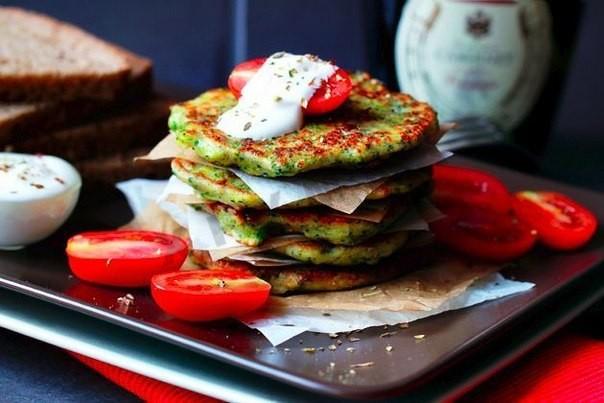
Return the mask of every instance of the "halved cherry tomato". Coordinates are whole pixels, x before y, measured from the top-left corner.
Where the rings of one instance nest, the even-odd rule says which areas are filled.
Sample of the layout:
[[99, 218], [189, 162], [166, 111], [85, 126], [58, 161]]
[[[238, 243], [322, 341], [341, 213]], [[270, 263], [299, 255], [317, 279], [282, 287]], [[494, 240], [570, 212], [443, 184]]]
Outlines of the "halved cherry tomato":
[[100, 232], [88, 232], [76, 235], [68, 240], [66, 249], [69, 265], [72, 271], [78, 278], [95, 283], [114, 286], [135, 287], [147, 286], [152, 276], [156, 274], [178, 270], [185, 260], [188, 253], [188, 245], [180, 238], [169, 234], [147, 231], [102, 231]]
[[488, 210], [472, 207], [452, 206], [445, 209], [446, 216], [442, 219], [431, 223], [430, 227], [437, 240], [454, 250], [470, 256], [490, 261], [500, 262], [512, 260], [525, 254], [534, 246], [536, 239], [535, 233], [529, 228], [510, 214], [499, 214]]
[[[341, 68], [337, 67], [336, 71], [317, 89], [309, 101], [304, 111], [305, 115], [319, 115], [328, 113], [336, 109], [344, 103], [348, 98], [352, 89], [352, 82], [348, 73]], [[264, 63], [267, 58], [258, 58], [247, 61], [235, 66], [228, 79], [228, 86], [232, 93], [238, 98], [241, 96], [241, 91], [248, 81], [260, 68]]]
[[177, 318], [190, 321], [207, 321], [240, 316], [258, 309], [266, 303], [271, 289], [270, 284], [244, 270], [205, 270], [185, 271], [155, 275], [151, 281], [151, 293], [153, 298], [162, 310]]
[[505, 185], [497, 178], [485, 172], [475, 169], [449, 165], [438, 164], [434, 166], [433, 171], [434, 188], [433, 195], [433, 200], [437, 206], [441, 207], [451, 205], [457, 205], [472, 206], [489, 210], [500, 213], [508, 213], [511, 209], [511, 198]]
[[538, 232], [538, 238], [544, 244], [554, 249], [569, 250], [581, 247], [591, 239], [597, 228], [597, 219], [588, 209], [570, 198], [560, 193], [540, 191], [523, 191], [515, 194], [513, 201], [513, 208], [519, 218]]
[[481, 208], [503, 214], [509, 212], [512, 208], [511, 198], [507, 188], [501, 181], [494, 176], [477, 169], [448, 165], [439, 164], [434, 166], [432, 176], [434, 180], [434, 191], [432, 195], [435, 204], [440, 207], [451, 205], [467, 205]]
[[232, 93], [238, 98], [241, 96], [241, 91], [246, 84], [249, 80], [260, 68], [265, 62], [266, 58], [258, 58], [250, 60], [241, 63], [236, 66], [231, 73], [228, 78], [228, 86]]
[[335, 110], [343, 104], [348, 98], [352, 89], [352, 82], [348, 73], [344, 70], [338, 67], [334, 73], [317, 89], [309, 101], [307, 106], [304, 111], [304, 115], [320, 115], [328, 113]]

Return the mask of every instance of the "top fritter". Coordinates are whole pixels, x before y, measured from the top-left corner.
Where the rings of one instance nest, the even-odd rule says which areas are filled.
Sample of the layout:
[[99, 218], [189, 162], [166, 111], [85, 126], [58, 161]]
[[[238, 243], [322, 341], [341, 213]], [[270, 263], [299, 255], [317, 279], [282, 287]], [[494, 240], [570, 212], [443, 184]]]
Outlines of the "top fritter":
[[237, 98], [227, 89], [216, 89], [208, 91], [192, 100], [173, 106], [169, 122], [170, 129], [176, 136], [179, 143], [186, 147], [192, 147], [198, 155], [208, 162], [225, 167], [237, 167], [252, 175], [269, 177], [292, 176], [300, 173], [323, 168], [340, 167], [351, 168], [390, 157], [402, 151], [410, 149], [436, 136], [439, 130], [436, 113], [428, 104], [419, 102], [406, 94], [389, 92], [382, 83], [363, 73], [351, 74], [353, 86], [348, 100], [335, 111], [325, 115], [308, 118], [301, 129], [273, 138], [261, 140], [241, 139], [230, 136], [216, 128], [219, 117], [237, 104]]

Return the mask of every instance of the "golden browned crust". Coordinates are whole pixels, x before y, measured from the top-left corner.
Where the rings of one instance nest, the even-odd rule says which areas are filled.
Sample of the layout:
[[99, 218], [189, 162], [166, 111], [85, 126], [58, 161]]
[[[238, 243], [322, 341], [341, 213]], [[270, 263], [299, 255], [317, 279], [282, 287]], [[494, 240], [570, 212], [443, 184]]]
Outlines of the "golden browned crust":
[[290, 176], [313, 170], [337, 167], [353, 168], [380, 161], [417, 146], [423, 141], [433, 139], [439, 128], [436, 113], [428, 104], [417, 101], [407, 94], [388, 91], [383, 84], [364, 73], [352, 74], [353, 88], [348, 100], [335, 112], [307, 120], [301, 129], [278, 137], [264, 140], [240, 139], [229, 136], [215, 127], [219, 116], [236, 104], [236, 99], [227, 88], [210, 90], [193, 100], [174, 106], [170, 120], [170, 127], [182, 145], [193, 148], [201, 158], [214, 164], [226, 167], [235, 166], [252, 175], [269, 177]]
[[191, 251], [191, 260], [196, 264], [207, 269], [229, 269], [246, 270], [272, 284], [271, 293], [279, 295], [296, 293], [345, 290], [380, 283], [397, 277], [405, 273], [423, 268], [437, 257], [433, 251], [421, 249], [412, 249], [402, 251], [382, 261], [377, 265], [361, 265], [341, 267], [334, 266], [305, 264], [286, 266], [264, 267], [254, 266], [245, 262], [224, 259], [217, 261], [212, 261], [207, 252], [195, 250]]

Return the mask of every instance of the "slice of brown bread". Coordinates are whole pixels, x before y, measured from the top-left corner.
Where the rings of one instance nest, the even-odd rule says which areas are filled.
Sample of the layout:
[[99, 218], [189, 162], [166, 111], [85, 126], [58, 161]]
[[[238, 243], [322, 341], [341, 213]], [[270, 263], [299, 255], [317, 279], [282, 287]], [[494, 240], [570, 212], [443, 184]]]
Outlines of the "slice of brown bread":
[[41, 14], [10, 7], [0, 7], [0, 101], [14, 101], [67, 100], [80, 98], [113, 99], [123, 90], [131, 70], [127, 55], [119, 49], [74, 26]]
[[133, 53], [116, 45], [110, 45], [123, 54], [127, 61], [130, 68], [130, 73], [127, 82], [127, 84], [118, 95], [120, 101], [140, 100], [150, 95], [153, 88], [153, 65], [151, 60]]
[[72, 162], [121, 154], [135, 148], [152, 146], [164, 137], [167, 131], [167, 119], [169, 115], [169, 107], [174, 101], [162, 97], [158, 97], [142, 104], [134, 104], [117, 113], [101, 117], [89, 123], [55, 131], [34, 134], [21, 141], [16, 141], [3, 148], [16, 152], [50, 154], [64, 158]]
[[134, 161], [135, 157], [147, 154], [151, 147], [141, 147], [130, 151], [103, 157], [75, 162], [74, 164], [80, 173], [85, 183], [99, 183], [112, 184], [119, 181], [134, 178], [165, 179], [171, 176], [170, 161], [164, 160], [157, 161], [143, 160]]
[[150, 60], [132, 53], [126, 50], [116, 47], [125, 55], [130, 66], [130, 72], [128, 82], [116, 101], [92, 100], [77, 100], [65, 102], [11, 103], [0, 103], [0, 146], [29, 137], [34, 133], [40, 133], [60, 127], [71, 126], [81, 123], [95, 114], [106, 113], [122, 107], [128, 103], [145, 99], [151, 94], [152, 86], [152, 64]]
[[77, 124], [97, 113], [110, 107], [110, 103], [105, 102], [87, 101], [56, 103], [51, 102], [39, 103], [0, 103], [0, 146], [8, 144], [19, 139], [23, 139], [29, 137], [34, 133], [40, 133], [70, 124]]

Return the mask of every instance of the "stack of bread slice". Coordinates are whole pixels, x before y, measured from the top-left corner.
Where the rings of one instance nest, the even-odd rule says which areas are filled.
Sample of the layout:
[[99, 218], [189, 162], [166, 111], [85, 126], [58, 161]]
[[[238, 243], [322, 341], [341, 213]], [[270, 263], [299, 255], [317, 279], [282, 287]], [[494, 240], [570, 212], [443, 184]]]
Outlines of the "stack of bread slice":
[[[209, 90], [197, 98], [172, 107], [169, 126], [175, 141], [182, 148], [181, 156], [172, 160], [172, 170], [175, 178], [190, 188], [199, 202], [188, 202], [196, 211], [202, 211], [217, 223], [217, 229], [207, 236], [218, 239], [227, 236], [237, 242], [247, 253], [216, 258], [217, 254], [194, 246], [193, 259], [206, 268], [242, 267], [271, 282], [275, 294], [346, 289], [378, 283], [397, 276], [409, 269], [400, 256], [414, 234], [402, 224], [407, 213], [431, 191], [431, 163], [398, 170], [426, 146], [431, 147], [440, 130], [436, 114], [429, 105], [417, 101], [408, 95], [388, 91], [383, 84], [364, 73], [356, 73], [352, 76], [353, 88], [348, 101], [335, 112], [308, 120], [301, 129], [275, 138], [258, 140], [233, 138], [215, 127], [219, 117], [237, 103], [236, 99], [228, 89]], [[308, 188], [317, 183], [347, 182], [353, 175], [364, 175], [354, 186], [340, 186], [332, 190], [341, 192], [326, 204], [324, 193], [280, 204], [287, 189], [304, 182]], [[348, 204], [346, 200], [334, 201], [356, 192], [360, 187], [364, 197], [352, 211], [333, 206]], [[379, 170], [390, 170], [377, 181], [368, 175]], [[254, 185], [261, 182], [268, 191], [261, 194], [254, 192]], [[194, 225], [189, 221], [190, 234]]]
[[133, 165], [131, 156], [143, 153], [160, 139], [165, 132], [165, 121], [168, 115], [170, 101], [153, 93], [152, 65], [151, 61], [100, 39], [74, 26], [40, 14], [16, 8], [0, 7], [0, 150], [18, 152], [49, 154], [65, 158], [74, 164], [81, 172], [85, 180], [110, 182], [129, 177], [144, 175], [162, 175], [167, 172], [165, 164], [147, 162]]

